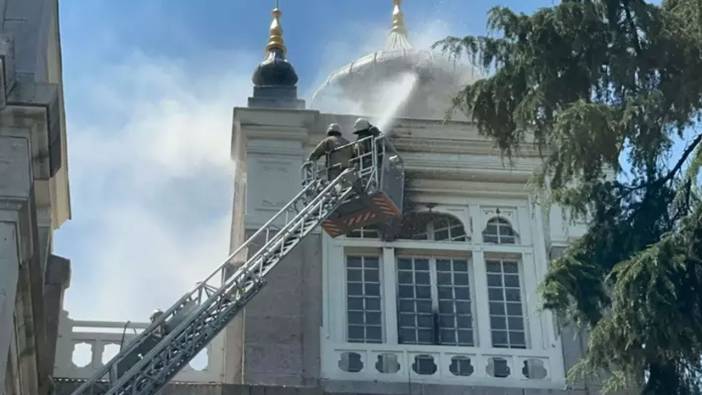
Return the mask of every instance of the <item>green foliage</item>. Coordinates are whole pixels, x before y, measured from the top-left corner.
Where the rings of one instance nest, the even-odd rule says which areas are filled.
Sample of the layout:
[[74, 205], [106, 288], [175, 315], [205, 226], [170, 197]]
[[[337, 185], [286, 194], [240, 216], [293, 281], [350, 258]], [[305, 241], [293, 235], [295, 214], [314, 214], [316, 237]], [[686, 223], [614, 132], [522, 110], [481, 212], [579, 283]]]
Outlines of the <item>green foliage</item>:
[[[546, 306], [590, 327], [591, 335], [587, 356], [573, 373], [590, 374], [606, 371], [607, 389], [641, 387], [644, 394], [699, 394], [702, 374], [702, 205], [698, 197], [698, 177], [702, 162], [702, 132], [699, 127], [702, 110], [702, 0], [668, 0], [659, 6], [640, 0], [566, 0], [528, 16], [500, 7], [491, 10], [488, 22], [490, 37], [450, 37], [434, 45], [456, 56], [466, 56], [485, 70], [486, 77], [464, 88], [453, 104], [474, 120], [481, 133], [492, 138], [507, 156], [514, 155], [523, 144], [535, 144], [544, 155], [544, 167], [538, 178], [550, 197], [590, 220], [587, 234], [553, 262], [541, 288]], [[674, 141], [688, 142], [683, 152], [674, 148]]]

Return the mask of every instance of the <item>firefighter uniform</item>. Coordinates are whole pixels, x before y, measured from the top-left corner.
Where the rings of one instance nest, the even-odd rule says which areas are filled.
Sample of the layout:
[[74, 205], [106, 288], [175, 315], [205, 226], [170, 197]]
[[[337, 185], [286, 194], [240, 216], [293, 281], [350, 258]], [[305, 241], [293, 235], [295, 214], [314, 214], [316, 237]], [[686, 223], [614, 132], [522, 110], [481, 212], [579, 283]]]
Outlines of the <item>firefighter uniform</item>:
[[329, 125], [327, 132], [327, 137], [320, 142], [310, 154], [308, 160], [315, 161], [326, 155], [327, 160], [326, 164], [328, 171], [328, 176], [330, 180], [336, 178], [342, 171], [348, 167], [353, 154], [351, 147], [347, 147], [344, 149], [338, 149], [348, 144], [350, 142], [341, 136], [341, 127], [334, 123]]

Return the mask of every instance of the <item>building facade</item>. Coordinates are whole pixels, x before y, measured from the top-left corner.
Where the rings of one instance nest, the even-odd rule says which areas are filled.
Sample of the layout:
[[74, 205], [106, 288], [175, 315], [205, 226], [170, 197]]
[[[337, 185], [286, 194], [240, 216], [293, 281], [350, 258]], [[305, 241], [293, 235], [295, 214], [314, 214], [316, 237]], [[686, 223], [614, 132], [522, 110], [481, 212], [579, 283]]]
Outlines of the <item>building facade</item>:
[[[474, 123], [458, 120], [446, 123], [443, 118], [457, 87], [478, 77], [476, 70], [454, 66], [437, 54], [411, 48], [399, 0], [394, 2], [393, 22], [386, 48], [353, 62], [334, 73], [313, 97], [313, 107], [336, 106], [338, 114], [301, 109], [295, 95], [279, 96], [275, 106], [256, 101], [260, 90], [291, 89], [297, 79], [284, 57], [284, 48], [276, 10], [268, 50], [279, 61], [263, 63], [256, 72], [267, 71], [270, 79], [253, 78], [257, 86], [248, 108], [234, 109], [232, 156], [236, 168], [231, 249], [237, 247], [300, 189], [299, 170], [312, 146], [322, 139], [328, 123], [340, 123], [349, 141], [355, 116], [342, 115], [358, 109], [381, 125], [404, 160], [407, 176], [405, 222], [397, 240], [385, 242], [375, 228], [360, 229], [335, 240], [321, 231], [309, 237], [273, 274], [273, 279], [226, 333], [224, 372], [230, 381], [254, 385], [308, 387], [328, 393], [398, 394], [403, 393], [459, 394], [470, 393], [590, 393], [586, 385], [569, 389], [565, 376], [568, 369], [583, 351], [580, 338], [561, 329], [551, 313], [541, 309], [537, 290], [550, 259], [584, 231], [584, 226], [571, 222], [560, 207], [543, 207], [527, 184], [542, 162], [537, 152], [525, 148], [508, 165], [490, 140], [480, 136]], [[393, 90], [396, 96], [383, 97], [383, 90]]]
[[[481, 394], [598, 394], [598, 389], [586, 383], [567, 385], [566, 372], [584, 352], [584, 338], [573, 330], [561, 327], [552, 314], [540, 308], [537, 289], [546, 272], [549, 260], [584, 232], [584, 225], [571, 222], [561, 207], [539, 205], [538, 195], [527, 184], [542, 162], [537, 152], [525, 148], [507, 164], [490, 140], [480, 136], [475, 125], [461, 118], [448, 122], [442, 120], [456, 88], [480, 77], [471, 67], [458, 67], [437, 54], [412, 48], [399, 1], [394, 0], [391, 32], [386, 47], [335, 71], [315, 94], [309, 108], [297, 95], [298, 76], [286, 56], [280, 10], [274, 10], [265, 60], [253, 72], [254, 92], [246, 107], [234, 109], [232, 132], [232, 160], [235, 174], [231, 234], [232, 252], [301, 190], [300, 169], [313, 147], [322, 139], [329, 123], [340, 123], [347, 139], [352, 139], [352, 125], [360, 113], [380, 125], [404, 159], [407, 177], [404, 224], [397, 240], [385, 242], [371, 226], [334, 239], [319, 230], [306, 238], [274, 271], [266, 287], [204, 352], [205, 366], [186, 368], [162, 393], [167, 394]], [[86, 378], [110, 357], [105, 350], [119, 343], [124, 323], [73, 322], [64, 317], [61, 332], [63, 336], [56, 367], [57, 376], [72, 379]], [[91, 359], [79, 367], [70, 358], [75, 346], [86, 342], [94, 350]], [[112, 328], [114, 333], [79, 331], [79, 326]]]
[[52, 372], [59, 316], [62, 306], [63, 292], [68, 285], [70, 264], [67, 260], [52, 254], [52, 235], [70, 216], [66, 147], [66, 136], [61, 69], [61, 55], [58, 18], [58, 2], [54, 0], [1, 0], [0, 5], [0, 377], [0, 394], [48, 394], [52, 392]]

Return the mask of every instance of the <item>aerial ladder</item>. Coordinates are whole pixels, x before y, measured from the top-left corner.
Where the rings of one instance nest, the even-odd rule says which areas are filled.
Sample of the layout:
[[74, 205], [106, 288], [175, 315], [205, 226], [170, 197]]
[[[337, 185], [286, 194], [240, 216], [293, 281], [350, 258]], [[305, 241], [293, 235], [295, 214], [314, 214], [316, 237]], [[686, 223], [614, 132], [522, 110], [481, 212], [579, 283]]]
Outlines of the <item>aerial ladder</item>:
[[72, 395], [153, 395], [164, 386], [224, 329], [232, 320], [265, 285], [267, 276], [304, 238], [320, 225], [333, 237], [345, 234], [354, 229], [372, 225], [379, 227], [384, 234], [392, 235], [401, 217], [404, 189], [404, 168], [401, 158], [388, 139], [381, 135], [367, 138], [340, 148], [355, 151], [348, 168], [328, 168], [313, 162], [304, 163], [302, 170], [303, 187], [285, 206], [241, 245], [232, 252], [225, 262], [166, 311], [153, 316], [151, 325], [136, 336], [93, 376], [74, 391]]

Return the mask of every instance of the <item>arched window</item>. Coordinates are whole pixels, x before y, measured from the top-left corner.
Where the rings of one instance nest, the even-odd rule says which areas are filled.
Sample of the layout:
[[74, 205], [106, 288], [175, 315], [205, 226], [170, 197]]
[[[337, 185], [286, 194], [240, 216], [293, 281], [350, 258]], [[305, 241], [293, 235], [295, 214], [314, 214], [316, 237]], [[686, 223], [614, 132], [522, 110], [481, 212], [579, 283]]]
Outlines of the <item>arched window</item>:
[[470, 240], [470, 236], [466, 232], [463, 223], [457, 218], [451, 215], [439, 213], [424, 212], [426, 213], [418, 213], [406, 216], [403, 222], [402, 230], [399, 237], [400, 239], [419, 240], [444, 241], [464, 242]]
[[483, 232], [483, 240], [485, 243], [504, 244], [516, 244], [517, 235], [509, 221], [501, 217], [494, 217], [487, 222], [487, 226]]

